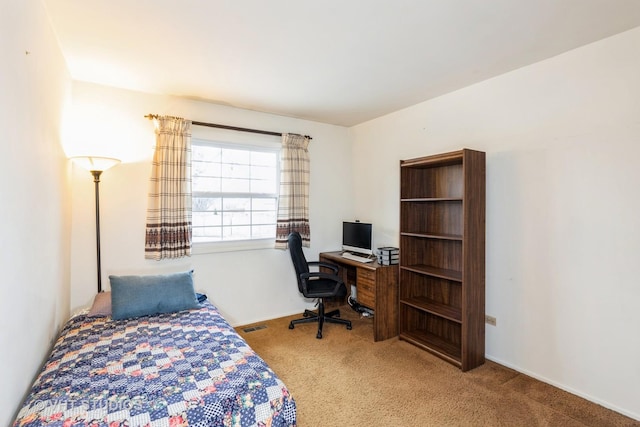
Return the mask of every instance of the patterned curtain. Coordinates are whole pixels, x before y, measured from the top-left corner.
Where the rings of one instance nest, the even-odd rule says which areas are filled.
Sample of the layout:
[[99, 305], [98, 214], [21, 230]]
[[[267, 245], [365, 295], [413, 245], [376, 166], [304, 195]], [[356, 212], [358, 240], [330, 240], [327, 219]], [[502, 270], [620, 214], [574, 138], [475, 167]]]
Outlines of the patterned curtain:
[[145, 245], [145, 258], [157, 260], [168, 258], [178, 258], [191, 255], [192, 239], [191, 161], [191, 121], [169, 116], [162, 116], [155, 119], [156, 146], [152, 166], [148, 203]]
[[287, 238], [290, 232], [298, 231], [302, 238], [303, 246], [310, 247], [309, 208], [309, 176], [310, 162], [308, 152], [309, 137], [293, 134], [283, 134], [282, 140], [280, 188], [277, 221], [276, 239], [275, 248], [282, 249], [287, 249]]

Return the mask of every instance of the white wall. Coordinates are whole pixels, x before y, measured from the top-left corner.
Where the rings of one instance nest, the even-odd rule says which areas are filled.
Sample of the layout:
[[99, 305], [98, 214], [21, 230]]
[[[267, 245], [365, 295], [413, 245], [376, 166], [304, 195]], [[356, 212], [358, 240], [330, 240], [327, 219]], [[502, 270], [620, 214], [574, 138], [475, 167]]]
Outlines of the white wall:
[[352, 128], [354, 147], [356, 214], [370, 215], [375, 225], [398, 236], [398, 160], [455, 150], [465, 147], [487, 151], [487, 243], [486, 312], [497, 317], [497, 327], [486, 327], [487, 357], [588, 398], [640, 420], [640, 309], [639, 263], [640, 245], [640, 166], [640, 28], [610, 38]]
[[0, 425], [10, 425], [17, 410], [47, 354], [61, 326], [69, 314], [70, 208], [68, 164], [61, 149], [59, 125], [64, 106], [70, 95], [70, 80], [43, 7], [40, 1], [2, 1], [0, 17], [0, 56], [3, 62], [0, 77], [0, 181], [2, 240], [0, 247], [0, 269], [2, 273], [0, 284], [0, 395]]
[[[81, 143], [70, 143], [66, 151], [78, 153], [94, 150], [122, 159], [124, 163], [103, 173], [100, 186], [103, 287], [108, 288], [108, 274], [153, 274], [194, 268], [196, 288], [206, 293], [232, 324], [238, 325], [300, 312], [310, 304], [299, 295], [288, 251], [269, 249], [197, 255], [174, 261], [153, 261], [144, 259], [144, 237], [148, 183], [155, 135], [152, 122], [143, 117], [150, 113], [176, 115], [194, 120], [274, 131], [307, 134], [313, 137], [310, 147], [311, 166], [310, 205], [312, 244], [307, 253], [308, 259], [317, 259], [318, 251], [339, 249], [341, 239], [341, 220], [350, 218], [353, 210], [351, 187], [343, 182], [351, 182], [351, 146], [346, 128], [262, 113], [202, 102], [121, 90], [87, 83], [75, 82], [73, 93], [74, 109], [84, 124], [79, 139], [72, 129], [68, 132], [70, 141], [75, 139]], [[72, 287], [71, 307], [76, 308], [90, 304], [96, 292], [94, 190], [92, 178], [88, 172], [77, 169], [73, 174]], [[279, 144], [279, 137], [269, 137], [193, 126], [192, 137], [219, 137], [225, 140], [270, 138]], [[82, 135], [90, 137], [82, 142]]]

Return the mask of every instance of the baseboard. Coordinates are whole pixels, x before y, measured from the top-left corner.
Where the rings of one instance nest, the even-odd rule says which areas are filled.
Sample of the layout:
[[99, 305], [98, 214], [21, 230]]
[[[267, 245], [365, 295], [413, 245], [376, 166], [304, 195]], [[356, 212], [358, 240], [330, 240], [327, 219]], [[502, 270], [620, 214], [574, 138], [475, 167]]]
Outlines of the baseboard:
[[254, 325], [254, 324], [283, 318], [297, 315], [301, 316], [304, 312], [305, 309], [313, 311], [317, 308], [313, 305], [309, 305], [308, 307], [304, 308], [298, 309], [296, 311], [284, 313], [279, 314], [274, 317], [264, 318], [260, 318], [260, 319], [240, 324], [230, 324], [234, 328], [239, 328], [250, 325]]
[[610, 403], [581, 392], [565, 385], [558, 383], [540, 375], [494, 357], [485, 354], [485, 358], [491, 361], [531, 377], [535, 379], [558, 388], [572, 394], [580, 397], [633, 419], [640, 421], [640, 414], [638, 414], [628, 411]]

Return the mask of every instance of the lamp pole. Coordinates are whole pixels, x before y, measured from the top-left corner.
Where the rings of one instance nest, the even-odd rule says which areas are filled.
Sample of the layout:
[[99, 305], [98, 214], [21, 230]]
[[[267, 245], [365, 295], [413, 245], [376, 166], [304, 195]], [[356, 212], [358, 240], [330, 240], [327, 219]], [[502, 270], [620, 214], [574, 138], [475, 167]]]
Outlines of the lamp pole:
[[97, 283], [98, 293], [102, 292], [101, 273], [101, 255], [100, 232], [100, 219], [99, 196], [99, 186], [101, 173], [121, 162], [119, 159], [95, 156], [77, 156], [70, 158], [74, 163], [86, 170], [90, 171], [94, 178], [95, 196], [96, 237], [97, 271]]
[[102, 292], [101, 275], [101, 261], [100, 228], [100, 219], [99, 196], [99, 188], [100, 178], [102, 171], [96, 170], [90, 171], [94, 178], [95, 190], [95, 200], [96, 232], [96, 242], [97, 264], [97, 281], [98, 293]]

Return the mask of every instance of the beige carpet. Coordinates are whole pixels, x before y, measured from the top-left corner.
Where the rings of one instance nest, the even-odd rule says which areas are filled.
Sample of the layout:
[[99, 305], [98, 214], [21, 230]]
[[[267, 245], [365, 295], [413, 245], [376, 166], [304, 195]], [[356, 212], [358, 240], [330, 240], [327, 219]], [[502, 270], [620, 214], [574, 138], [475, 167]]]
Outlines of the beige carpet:
[[[287, 385], [297, 404], [299, 427], [372, 426], [640, 426], [639, 422], [490, 361], [480, 367], [465, 373], [422, 350], [397, 338], [375, 343], [372, 337], [372, 319], [361, 318], [347, 306], [341, 309], [342, 316], [353, 321], [353, 330], [349, 331], [342, 325], [325, 324], [323, 340], [315, 339], [316, 324], [301, 324], [293, 330], [288, 329], [288, 322], [299, 315], [236, 328], [253, 349], [260, 354]], [[247, 333], [242, 329], [260, 324], [267, 327]]]

